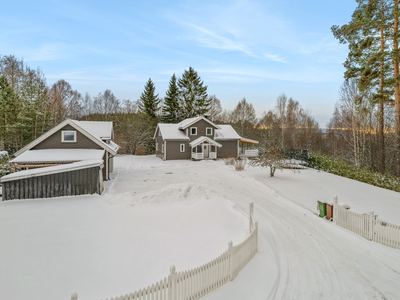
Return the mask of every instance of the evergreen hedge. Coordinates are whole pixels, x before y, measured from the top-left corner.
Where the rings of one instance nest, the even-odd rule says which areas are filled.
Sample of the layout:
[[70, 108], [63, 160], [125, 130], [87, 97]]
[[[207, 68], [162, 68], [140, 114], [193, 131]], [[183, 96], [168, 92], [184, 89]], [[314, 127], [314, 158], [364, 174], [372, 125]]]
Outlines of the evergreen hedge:
[[387, 174], [383, 174], [369, 170], [365, 168], [356, 167], [355, 165], [341, 159], [337, 159], [324, 154], [313, 152], [309, 152], [308, 166], [315, 169], [325, 171], [337, 175], [352, 179], [369, 184], [379, 187], [395, 191], [400, 192], [400, 178]]

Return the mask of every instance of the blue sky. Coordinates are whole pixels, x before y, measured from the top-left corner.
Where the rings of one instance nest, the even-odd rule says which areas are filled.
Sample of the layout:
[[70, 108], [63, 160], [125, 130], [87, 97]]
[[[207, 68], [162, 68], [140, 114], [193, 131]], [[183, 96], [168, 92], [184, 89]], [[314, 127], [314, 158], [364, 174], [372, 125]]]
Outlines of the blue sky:
[[179, 77], [190, 65], [195, 68], [208, 87], [209, 94], [214, 94], [220, 99], [224, 109], [232, 109], [244, 97], [254, 105], [259, 116], [265, 111], [274, 107], [277, 97], [283, 93], [299, 101], [303, 107], [310, 109], [323, 128], [331, 116], [338, 96], [338, 90], [343, 81], [343, 63], [347, 55], [347, 46], [339, 44], [331, 34], [330, 27], [348, 22], [357, 4], [352, 0], [298, 1], [281, 0], [249, 1], [47, 1], [16, 1], [3, 1], [0, 13], [0, 55], [12, 54], [23, 59], [30, 67], [41, 67], [50, 85], [59, 79], [65, 79], [82, 94], [88, 92], [93, 96], [109, 88], [118, 98], [137, 100], [143, 90], [145, 82], [151, 77], [160, 96], [164, 96], [173, 72]]

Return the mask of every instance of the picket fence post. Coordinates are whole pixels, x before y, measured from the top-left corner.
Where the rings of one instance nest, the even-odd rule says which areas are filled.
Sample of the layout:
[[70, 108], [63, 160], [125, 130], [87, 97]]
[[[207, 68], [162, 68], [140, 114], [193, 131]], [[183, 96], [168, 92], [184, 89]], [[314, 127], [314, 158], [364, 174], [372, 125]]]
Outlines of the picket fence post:
[[339, 196], [335, 195], [333, 197], [333, 220], [334, 224], [337, 224], [338, 212], [337, 213], [338, 206], [337, 208], [338, 204], [338, 197]]
[[371, 210], [369, 218], [370, 224], [369, 223], [370, 230], [369, 239], [372, 241], [374, 238], [374, 221], [375, 217], [374, 216], [374, 212], [372, 211]]
[[253, 203], [252, 201], [249, 205], [249, 231], [251, 234], [252, 230], [252, 226], [253, 220], [252, 220], [254, 208]]
[[258, 221], [255, 222], [255, 226], [256, 234], [255, 232], [256, 238], [255, 236], [256, 242], [256, 254], [258, 251]]
[[228, 246], [229, 262], [229, 278], [231, 282], [233, 279], [233, 249], [233, 245], [232, 241], [229, 241]]
[[176, 269], [174, 265], [173, 264], [170, 268], [170, 274], [168, 277], [168, 299], [176, 299], [176, 292], [177, 278]]
[[71, 295], [71, 300], [78, 300], [78, 295], [76, 292]]

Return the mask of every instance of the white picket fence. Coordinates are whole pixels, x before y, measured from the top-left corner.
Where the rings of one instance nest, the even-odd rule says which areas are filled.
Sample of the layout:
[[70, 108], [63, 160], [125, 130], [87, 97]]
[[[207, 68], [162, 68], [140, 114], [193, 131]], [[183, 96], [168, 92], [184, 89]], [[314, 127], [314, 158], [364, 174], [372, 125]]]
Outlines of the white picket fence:
[[335, 195], [333, 205], [333, 219], [334, 223], [355, 233], [365, 238], [400, 250], [400, 226], [381, 220], [372, 212], [367, 214], [363, 214], [352, 212], [339, 205], [337, 197]]
[[[240, 244], [233, 246], [231, 240], [228, 244], [228, 249], [218, 257], [207, 263], [197, 268], [186, 271], [176, 272], [175, 266], [171, 266], [169, 275], [162, 280], [145, 288], [123, 296], [112, 298], [109, 300], [190, 300], [199, 299], [218, 288], [230, 280], [232, 281], [245, 266], [256, 254], [258, 245], [258, 222], [254, 221], [253, 208], [253, 203], [250, 203], [249, 218], [249, 226], [250, 234], [248, 238]], [[76, 292], [71, 296], [71, 300], [78, 300], [78, 296]]]

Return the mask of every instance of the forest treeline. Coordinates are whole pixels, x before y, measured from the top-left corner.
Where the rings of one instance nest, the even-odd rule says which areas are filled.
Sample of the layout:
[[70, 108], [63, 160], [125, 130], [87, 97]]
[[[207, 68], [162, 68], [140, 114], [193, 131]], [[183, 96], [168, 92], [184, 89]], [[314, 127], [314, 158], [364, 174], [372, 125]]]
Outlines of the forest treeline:
[[[138, 100], [118, 99], [112, 91], [107, 89], [95, 95], [82, 94], [76, 90], [65, 80], [61, 79], [51, 85], [47, 85], [45, 76], [40, 69], [32, 69], [21, 60], [11, 55], [0, 57], [0, 150], [7, 150], [11, 155], [24, 146], [48, 130], [67, 118], [96, 121], [114, 121], [115, 140], [121, 147], [118, 153], [135, 154], [154, 154], [154, 143], [153, 136], [157, 123], [177, 123], [183, 119], [206, 114], [215, 124], [231, 124], [241, 136], [259, 141], [260, 150], [295, 148], [307, 149], [339, 157], [347, 161], [372, 170], [377, 171], [378, 140], [376, 133], [378, 129], [378, 118], [376, 105], [371, 104], [367, 113], [363, 115], [367, 130], [355, 128], [354, 117], [350, 117], [353, 123], [347, 123], [350, 111], [344, 103], [351, 100], [346, 94], [354, 87], [358, 93], [357, 83], [346, 81], [341, 90], [341, 95], [330, 123], [332, 130], [321, 130], [310, 111], [302, 106], [299, 102], [283, 94], [277, 97], [274, 108], [262, 113], [259, 118], [253, 106], [246, 98], [239, 99], [233, 110], [223, 109], [217, 95], [209, 95], [206, 86], [196, 71], [191, 66], [178, 77], [172, 73], [167, 91], [160, 96], [151, 77], [144, 85], [143, 92]], [[357, 158], [354, 154], [354, 138], [364, 147]], [[394, 122], [388, 112], [385, 116], [387, 127]], [[364, 137], [361, 144], [359, 135]], [[385, 172], [392, 172], [388, 167]], [[388, 137], [385, 142], [391, 143]]]

